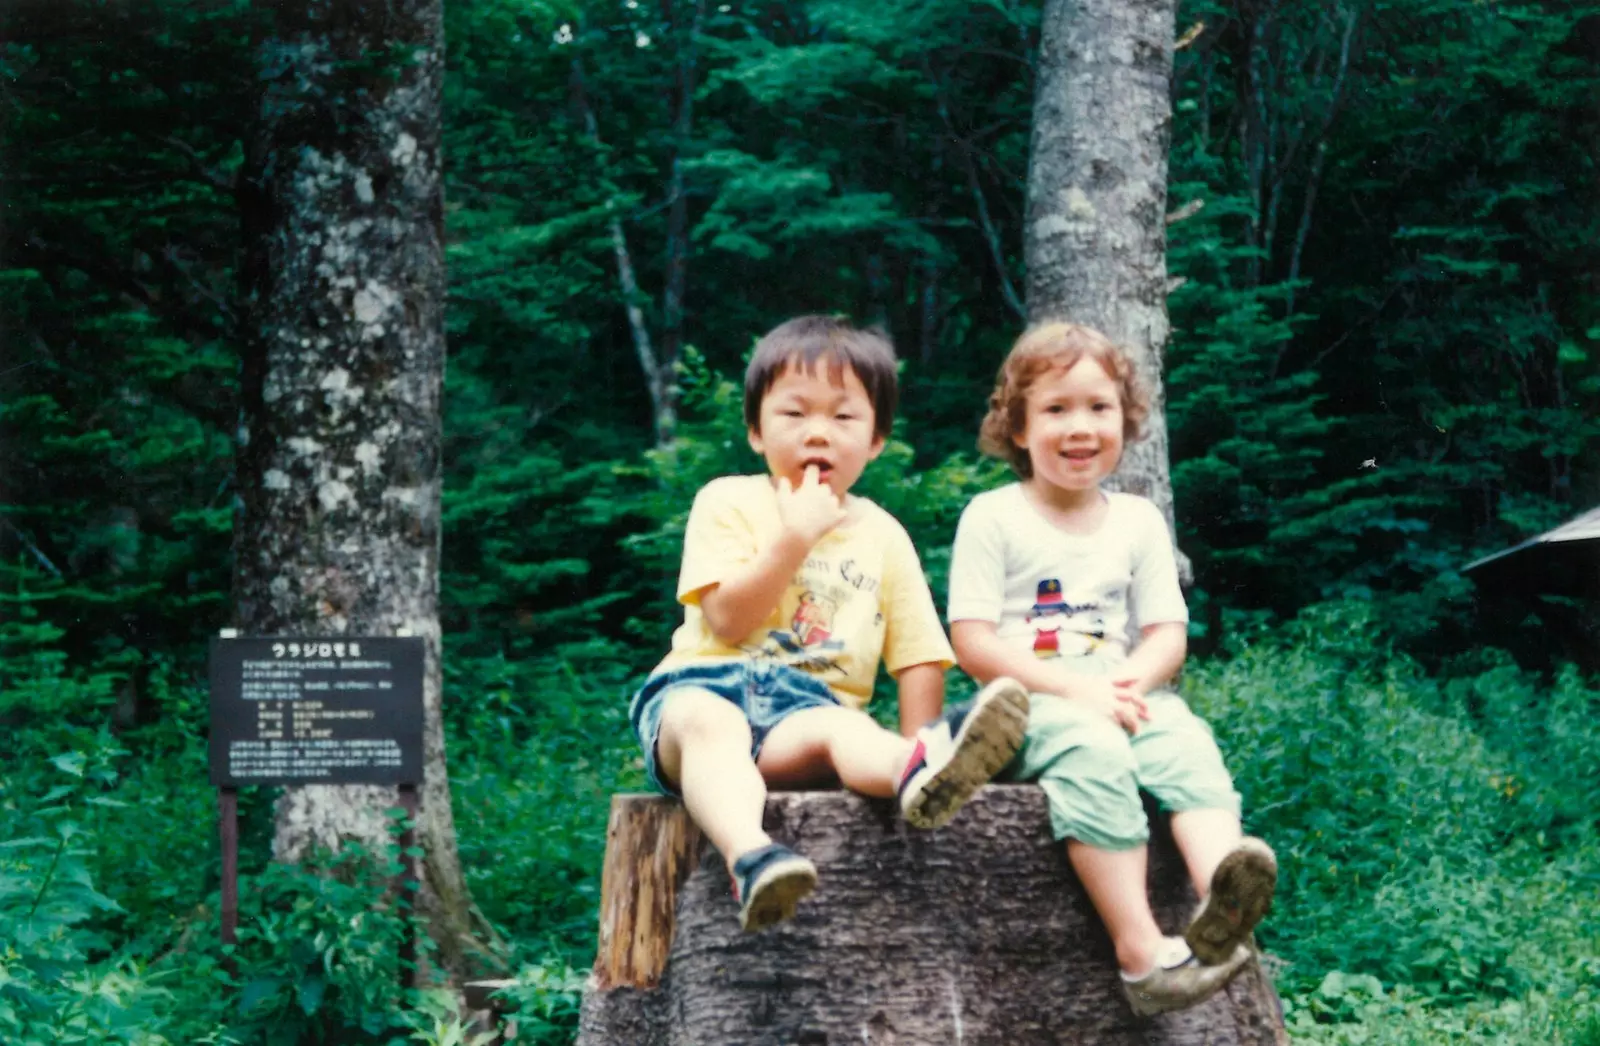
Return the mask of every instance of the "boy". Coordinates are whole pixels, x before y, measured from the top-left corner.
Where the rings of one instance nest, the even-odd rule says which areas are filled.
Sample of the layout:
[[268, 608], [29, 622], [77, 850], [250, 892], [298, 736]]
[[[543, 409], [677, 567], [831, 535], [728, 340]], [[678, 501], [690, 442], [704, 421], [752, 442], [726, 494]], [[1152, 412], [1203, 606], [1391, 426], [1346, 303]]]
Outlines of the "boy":
[[[963, 512], [953, 550], [948, 613], [959, 665], [979, 681], [1011, 675], [1032, 693], [1030, 719], [1014, 776], [1039, 781], [1049, 800], [1052, 827], [1115, 944], [1125, 995], [1141, 1017], [1193, 1005], [1222, 987], [1252, 954], [1245, 941], [1270, 905], [1278, 869], [1270, 847], [1241, 833], [1238, 798], [1209, 728], [1167, 684], [1185, 657], [1187, 616], [1166, 523], [1155, 505], [1137, 496], [1100, 490], [1149, 410], [1127, 355], [1100, 333], [1079, 325], [1049, 322], [1024, 332], [1003, 364], [981, 429], [980, 448], [1009, 462], [1022, 481], [978, 496]], [[1142, 787], [1173, 813], [1170, 827], [1203, 904], [1182, 939], [1162, 936], [1145, 893], [1148, 828], [1139, 792]]]
[[[1027, 694], [1011, 681], [996, 681], [965, 713], [956, 710], [921, 732], [914, 728], [940, 715], [944, 670], [954, 662], [912, 543], [902, 527], [878, 505], [848, 492], [890, 433], [897, 394], [895, 354], [885, 338], [830, 317], [803, 316], [784, 323], [760, 339], [746, 372], [744, 409], [749, 445], [765, 459], [769, 475], [719, 478], [698, 492], [687, 524], [677, 596], [686, 611], [669, 653], [635, 697], [630, 712], [652, 784], [677, 794], [728, 865], [744, 930], [756, 930], [790, 917], [818, 880], [815, 866], [762, 832], [766, 786], [792, 787], [837, 780], [863, 795], [899, 798], [903, 818], [915, 827], [937, 828], [1016, 753], [1027, 722]], [[880, 727], [866, 712], [880, 658], [897, 679], [903, 737]]]

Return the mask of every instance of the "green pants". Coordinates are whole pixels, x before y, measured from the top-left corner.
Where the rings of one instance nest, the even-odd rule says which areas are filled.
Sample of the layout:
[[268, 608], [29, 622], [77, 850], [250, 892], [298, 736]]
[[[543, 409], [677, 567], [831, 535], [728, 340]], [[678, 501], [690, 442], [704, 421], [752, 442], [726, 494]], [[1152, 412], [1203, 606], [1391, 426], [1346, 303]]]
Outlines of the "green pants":
[[1111, 718], [1076, 701], [1049, 694], [1034, 694], [1024, 744], [1004, 776], [1017, 781], [1037, 781], [1047, 795], [1053, 834], [1057, 839], [1074, 839], [1100, 849], [1121, 852], [1147, 843], [1150, 833], [1140, 791], [1151, 792], [1164, 810], [1228, 809], [1238, 816], [1241, 800], [1225, 767], [1210, 727], [1190, 710], [1183, 698], [1170, 691], [1156, 691], [1146, 696], [1150, 714], [1137, 735], [1130, 735]]

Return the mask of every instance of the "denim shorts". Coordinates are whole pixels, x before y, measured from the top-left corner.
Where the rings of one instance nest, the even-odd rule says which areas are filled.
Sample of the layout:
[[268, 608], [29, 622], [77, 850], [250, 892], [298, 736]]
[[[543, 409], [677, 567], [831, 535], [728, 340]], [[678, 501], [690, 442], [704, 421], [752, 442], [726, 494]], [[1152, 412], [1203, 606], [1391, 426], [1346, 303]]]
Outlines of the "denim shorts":
[[657, 763], [657, 747], [665, 701], [675, 689], [685, 688], [705, 690], [734, 704], [745, 715], [751, 730], [751, 759], [757, 759], [768, 734], [781, 720], [798, 711], [816, 707], [840, 707], [840, 703], [826, 684], [813, 676], [789, 666], [771, 662], [747, 660], [732, 660], [670, 668], [653, 674], [633, 697], [629, 716], [644, 753], [646, 774], [652, 787], [671, 796], [679, 793], [660, 778]]

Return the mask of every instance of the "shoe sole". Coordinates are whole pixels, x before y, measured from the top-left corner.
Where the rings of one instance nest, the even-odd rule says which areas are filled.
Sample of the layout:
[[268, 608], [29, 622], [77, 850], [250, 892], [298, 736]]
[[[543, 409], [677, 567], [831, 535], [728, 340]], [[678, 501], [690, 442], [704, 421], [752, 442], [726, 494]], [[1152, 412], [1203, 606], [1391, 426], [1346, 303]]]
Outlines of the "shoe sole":
[[1202, 965], [1199, 969], [1214, 971], [1216, 976], [1195, 978], [1186, 990], [1167, 989], [1164, 993], [1155, 995], [1143, 990], [1136, 984], [1123, 983], [1124, 995], [1136, 1017], [1146, 1018], [1189, 1008], [1205, 1001], [1224, 989], [1242, 970], [1252, 955], [1247, 949], [1236, 949], [1223, 964]]
[[977, 705], [967, 717], [955, 739], [953, 757], [903, 806], [902, 817], [915, 828], [932, 830], [947, 824], [972, 795], [1010, 762], [1019, 749], [1027, 727], [1029, 700], [1028, 692], [1011, 680], [989, 684], [994, 691], [986, 697], [981, 694]]
[[1207, 965], [1219, 965], [1229, 960], [1237, 946], [1246, 941], [1271, 907], [1277, 879], [1277, 864], [1270, 848], [1259, 840], [1247, 838], [1224, 858], [1213, 876], [1211, 890], [1184, 936], [1194, 954]]
[[741, 928], [747, 932], [755, 932], [792, 918], [795, 914], [799, 903], [815, 889], [818, 879], [816, 868], [802, 857], [775, 863], [763, 872], [752, 885], [750, 897], [740, 912]]

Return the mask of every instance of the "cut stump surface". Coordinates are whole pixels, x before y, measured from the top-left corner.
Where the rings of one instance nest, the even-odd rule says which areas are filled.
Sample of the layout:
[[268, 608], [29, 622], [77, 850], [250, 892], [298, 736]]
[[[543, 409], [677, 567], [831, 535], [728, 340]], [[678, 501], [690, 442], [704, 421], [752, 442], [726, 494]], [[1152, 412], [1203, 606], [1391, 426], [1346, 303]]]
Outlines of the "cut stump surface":
[[[991, 785], [982, 790], [949, 827], [930, 833], [913, 830], [900, 821], [894, 804], [841, 791], [774, 793], [766, 806], [766, 830], [817, 863], [821, 884], [792, 921], [758, 934], [742, 934], [726, 870], [675, 801], [653, 796], [617, 796], [613, 803], [603, 884], [601, 927], [596, 967], [583, 1003], [578, 1046], [903, 1046], [950, 1043], [965, 1046], [1164, 1046], [1287, 1045], [1276, 994], [1259, 966], [1252, 962], [1223, 993], [1190, 1010], [1146, 1020], [1134, 1018], [1122, 996], [1111, 944], [1049, 829], [1043, 793], [1033, 785]], [[1178, 934], [1195, 904], [1182, 864], [1162, 827], [1151, 845], [1150, 893], [1164, 931]]]

